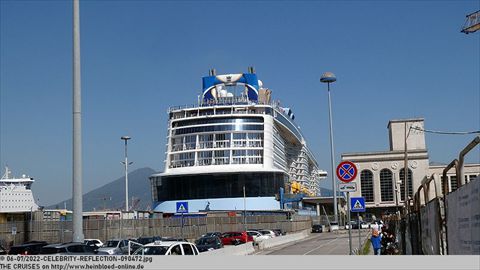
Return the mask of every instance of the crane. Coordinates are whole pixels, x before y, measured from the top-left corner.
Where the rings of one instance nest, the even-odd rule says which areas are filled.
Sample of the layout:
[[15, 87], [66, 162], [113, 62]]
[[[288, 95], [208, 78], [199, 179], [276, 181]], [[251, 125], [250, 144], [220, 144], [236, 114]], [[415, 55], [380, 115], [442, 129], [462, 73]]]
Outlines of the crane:
[[466, 15], [466, 20], [463, 27], [462, 28], [461, 32], [466, 34], [473, 33], [480, 29], [480, 10], [477, 11], [470, 14]]

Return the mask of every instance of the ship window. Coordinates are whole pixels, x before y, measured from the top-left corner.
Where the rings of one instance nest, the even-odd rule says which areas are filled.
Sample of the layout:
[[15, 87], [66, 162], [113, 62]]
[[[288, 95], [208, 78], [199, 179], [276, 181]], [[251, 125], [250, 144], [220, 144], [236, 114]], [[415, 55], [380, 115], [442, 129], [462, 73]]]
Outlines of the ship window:
[[[187, 120], [174, 122], [172, 125], [174, 128], [188, 126], [200, 125], [207, 124], [228, 123], [263, 123], [263, 118], [261, 117], [247, 117], [243, 118], [221, 118], [203, 119]], [[230, 109], [228, 109], [228, 113], [231, 113]], [[217, 114], [219, 111], [219, 109], [217, 109]]]
[[247, 138], [247, 134], [245, 133], [233, 133], [233, 138], [234, 140], [245, 139]]
[[173, 130], [172, 133], [173, 136], [186, 134], [197, 133], [208, 132], [229, 131], [233, 130], [237, 131], [256, 130], [263, 130], [263, 125], [215, 125], [211, 126], [194, 127], [188, 128], [181, 128]]
[[246, 154], [246, 150], [233, 150], [232, 153], [233, 156], [236, 157], [241, 156], [245, 156]]
[[213, 115], [214, 113], [213, 109], [202, 109], [201, 111], [200, 109], [200, 114], [201, 116], [206, 115]]
[[201, 166], [211, 165], [212, 163], [212, 151], [201, 151], [203, 152], [198, 152], [198, 165]]
[[171, 176], [163, 177], [161, 183], [157, 185], [157, 197], [159, 201], [190, 199], [219, 198], [243, 197], [243, 186], [245, 186], [246, 197], [273, 196], [279, 192], [279, 188], [284, 186], [286, 176], [282, 173], [264, 172], [266, 173], [219, 174], [205, 175]]

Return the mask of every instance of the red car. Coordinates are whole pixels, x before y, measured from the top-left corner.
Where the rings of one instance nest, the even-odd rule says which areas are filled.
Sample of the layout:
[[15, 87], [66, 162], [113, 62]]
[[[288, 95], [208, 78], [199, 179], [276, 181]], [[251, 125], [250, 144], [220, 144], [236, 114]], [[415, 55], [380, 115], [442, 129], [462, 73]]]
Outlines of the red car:
[[248, 236], [246, 232], [225, 232], [227, 233], [223, 233], [221, 237], [222, 243], [224, 245], [236, 245], [248, 242], [252, 242], [253, 241], [253, 237], [252, 236]]

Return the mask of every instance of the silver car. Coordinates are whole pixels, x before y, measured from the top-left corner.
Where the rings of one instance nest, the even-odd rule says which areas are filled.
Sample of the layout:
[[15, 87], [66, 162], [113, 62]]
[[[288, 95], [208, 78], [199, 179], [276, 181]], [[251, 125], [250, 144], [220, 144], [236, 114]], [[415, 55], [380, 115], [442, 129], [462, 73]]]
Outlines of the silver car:
[[331, 222], [329, 227], [329, 231], [331, 232], [340, 230], [339, 229], [339, 224], [336, 222]]
[[110, 255], [119, 255], [126, 254], [128, 251], [128, 240], [124, 239], [111, 239], [104, 243], [103, 247], [99, 248], [98, 252], [103, 254], [104, 253]]

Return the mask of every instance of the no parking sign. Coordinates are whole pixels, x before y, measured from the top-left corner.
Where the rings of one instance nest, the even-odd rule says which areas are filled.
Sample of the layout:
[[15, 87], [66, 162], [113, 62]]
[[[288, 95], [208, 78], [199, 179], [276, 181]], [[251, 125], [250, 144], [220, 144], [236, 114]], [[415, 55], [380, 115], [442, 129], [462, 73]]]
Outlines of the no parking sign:
[[338, 178], [343, 182], [347, 183], [352, 181], [356, 179], [357, 173], [357, 169], [355, 165], [352, 162], [348, 161], [342, 161], [337, 167], [336, 173]]

